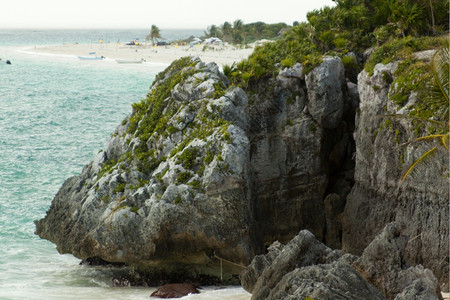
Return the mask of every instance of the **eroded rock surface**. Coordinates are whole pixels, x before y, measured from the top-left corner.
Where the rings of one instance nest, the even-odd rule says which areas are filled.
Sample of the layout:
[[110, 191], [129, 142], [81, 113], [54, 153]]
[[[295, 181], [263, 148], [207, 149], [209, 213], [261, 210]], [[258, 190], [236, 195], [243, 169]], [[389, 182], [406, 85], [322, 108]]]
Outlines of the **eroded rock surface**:
[[429, 143], [417, 143], [403, 144], [418, 137], [415, 133], [417, 124], [409, 118], [391, 118], [386, 115], [393, 114], [408, 114], [410, 105], [416, 101], [417, 94], [410, 94], [406, 105], [400, 106], [390, 99], [394, 87], [393, 83], [397, 62], [386, 65], [377, 64], [371, 77], [367, 71], [362, 71], [358, 78], [358, 87], [360, 98], [360, 111], [356, 117], [356, 131], [354, 135], [356, 144], [356, 153], [355, 184], [347, 200], [343, 217], [343, 231], [342, 244], [343, 250], [359, 255], [382, 229], [387, 224], [393, 221], [404, 225], [403, 234], [411, 239], [404, 248], [404, 261], [411, 265], [421, 264], [425, 267], [431, 269], [441, 283], [448, 285], [448, 243], [448, 218], [448, 201], [449, 197], [448, 176], [448, 151], [439, 146], [434, 156], [423, 165], [418, 167], [420, 173], [416, 176], [409, 176], [402, 184], [400, 180], [408, 167], [425, 152], [432, 148]]
[[[102, 152], [78, 175], [67, 180], [54, 199], [46, 217], [36, 223], [36, 231], [38, 235], [55, 243], [59, 252], [72, 254], [79, 258], [98, 257], [109, 262], [123, 262], [143, 271], [153, 270], [169, 273], [184, 270], [194, 276], [201, 274], [220, 276], [219, 260], [215, 256], [244, 265], [248, 264], [255, 253], [254, 228], [253, 214], [249, 184], [249, 141], [246, 134], [248, 123], [246, 94], [240, 89], [228, 86], [228, 81], [214, 64], [207, 64], [187, 58], [176, 62], [157, 77], [146, 100], [133, 105], [133, 112], [116, 130]], [[225, 280], [241, 270], [231, 265], [225, 265], [223, 271]]]

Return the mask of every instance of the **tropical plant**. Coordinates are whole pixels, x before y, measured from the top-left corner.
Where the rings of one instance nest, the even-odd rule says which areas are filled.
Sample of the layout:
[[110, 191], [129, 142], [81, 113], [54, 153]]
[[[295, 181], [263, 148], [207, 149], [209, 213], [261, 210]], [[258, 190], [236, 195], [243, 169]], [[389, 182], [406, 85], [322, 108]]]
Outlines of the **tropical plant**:
[[208, 26], [207, 31], [204, 32], [206, 37], [217, 37], [221, 36], [221, 33], [219, 28], [215, 25], [210, 25], [212, 26]]
[[392, 22], [396, 24], [401, 31], [403, 38], [408, 34], [417, 34], [424, 27], [423, 18], [424, 11], [423, 6], [417, 3], [412, 3], [408, 1], [399, 1], [391, 4], [391, 11], [392, 13], [390, 18]]
[[225, 40], [229, 40], [230, 37], [232, 33], [232, 25], [228, 22], [224, 22], [221, 26], [222, 38]]
[[159, 28], [155, 25], [154, 24], [151, 26], [151, 30], [149, 35], [147, 35], [146, 39], [147, 41], [152, 40], [153, 45], [155, 43], [155, 39], [161, 38], [160, 32]]
[[232, 37], [233, 43], [238, 44], [242, 43], [243, 39], [244, 41], [243, 32], [243, 28], [244, 24], [242, 20], [238, 19], [233, 22]]
[[406, 171], [402, 178], [402, 182], [415, 170], [416, 166], [432, 156], [438, 149], [438, 147], [443, 147], [449, 152], [449, 125], [448, 121], [449, 113], [449, 46], [447, 41], [446, 46], [438, 50], [434, 56], [432, 62], [432, 70], [434, 78], [434, 82], [429, 91], [427, 102], [430, 105], [436, 105], [443, 108], [439, 117], [443, 118], [447, 121], [438, 121], [430, 119], [424, 121], [429, 122], [441, 127], [442, 131], [439, 133], [425, 136], [417, 138], [415, 141], [438, 141], [438, 144], [420, 156]]

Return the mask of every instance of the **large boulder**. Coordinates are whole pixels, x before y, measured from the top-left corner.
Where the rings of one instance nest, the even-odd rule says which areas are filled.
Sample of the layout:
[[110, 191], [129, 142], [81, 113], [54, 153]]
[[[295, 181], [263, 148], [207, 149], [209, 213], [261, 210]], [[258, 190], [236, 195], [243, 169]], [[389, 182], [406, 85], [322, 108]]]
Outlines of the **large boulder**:
[[[307, 230], [303, 230], [288, 243], [278, 254], [263, 270], [258, 272], [261, 274], [253, 286], [244, 285], [244, 288], [250, 288], [248, 291], [252, 293], [253, 299], [264, 299], [269, 294], [271, 289], [278, 283], [285, 274], [299, 267], [317, 264], [325, 262], [327, 256], [332, 250], [317, 240], [313, 234]], [[255, 263], [248, 267], [248, 270], [241, 275], [241, 281], [248, 281], [246, 277], [253, 275], [251, 271], [254, 267]]]
[[164, 72], [158, 75], [146, 99], [133, 105], [133, 113], [122, 122], [106, 145], [106, 149], [98, 154], [94, 161], [85, 167], [80, 175], [68, 179], [55, 197], [45, 218], [36, 222], [36, 234], [55, 243], [60, 253], [70, 253], [79, 258], [98, 257], [109, 262], [121, 262], [134, 266], [136, 270], [145, 272], [176, 273], [182, 272], [193, 277], [203, 274], [233, 280], [232, 275], [239, 274], [240, 268], [232, 264], [225, 264], [221, 274], [219, 257], [246, 266], [255, 254], [255, 235], [251, 197], [249, 170], [249, 141], [246, 134], [249, 121], [246, 111], [247, 97], [241, 89], [229, 86], [228, 81], [215, 65], [185, 58], [175, 62]]
[[408, 237], [402, 235], [400, 225], [390, 222], [368, 246], [364, 251], [361, 257], [352, 264], [360, 274], [369, 282], [378, 288], [389, 299], [404, 299], [408, 295], [426, 295], [428, 299], [442, 299], [438, 282], [431, 271], [419, 265], [412, 267], [407, 265], [404, 255], [406, 246], [409, 241]]
[[232, 280], [251, 259], [274, 240], [286, 243], [305, 227], [322, 240], [328, 240], [335, 248], [340, 245], [341, 228], [340, 218], [352, 178], [352, 143], [350, 137], [352, 118], [348, 114], [354, 101], [347, 97], [347, 89], [339, 58], [327, 58], [307, 79], [301, 64], [280, 70], [276, 78], [264, 78], [247, 88], [256, 90], [249, 99], [241, 88], [233, 87], [215, 64], [205, 64], [198, 60], [183, 57], [157, 76], [146, 99], [133, 105], [133, 112], [118, 126], [105, 147], [79, 175], [68, 179], [57, 193], [45, 218], [36, 222], [36, 234], [56, 244], [59, 252], [72, 254], [82, 259], [97, 257], [108, 262], [125, 263], [146, 274], [173, 274], [176, 279], [182, 273], [192, 277], [205, 275]]
[[252, 293], [252, 300], [303, 299], [309, 297], [316, 299], [424, 299], [436, 300], [442, 299], [438, 282], [436, 278], [431, 271], [420, 266], [410, 266], [405, 263], [404, 256], [404, 251], [409, 239], [403, 235], [401, 227], [397, 224], [393, 223], [387, 225], [364, 251], [361, 257], [350, 254], [345, 254], [340, 250], [332, 250], [320, 242], [308, 230], [303, 230], [285, 246], [278, 244], [270, 246], [267, 254], [254, 257], [252, 262], [241, 275], [241, 284], [247, 291]]
[[357, 258], [349, 254], [344, 254], [339, 250], [332, 250], [317, 240], [313, 234], [307, 230], [303, 230], [285, 246], [270, 247], [268, 254], [257, 256], [253, 259], [252, 263], [241, 275], [241, 283], [246, 290], [252, 293], [252, 300], [281, 299], [302, 299], [309, 297], [320, 299], [385, 299], [379, 291], [361, 277], [359, 273], [350, 266]]
[[269, 294], [267, 298], [261, 298], [259, 299], [275, 300], [279, 299], [292, 300], [313, 298], [311, 299], [349, 300], [358, 299], [383, 300], [387, 299], [374, 286], [370, 284], [354, 269], [347, 263], [340, 261], [336, 261], [332, 263], [310, 266], [296, 269], [285, 275]]
[[190, 284], [165, 284], [159, 288], [151, 294], [151, 297], [164, 298], [180, 298], [186, 296], [190, 294], [196, 294], [200, 293], [196, 287], [194, 285]]

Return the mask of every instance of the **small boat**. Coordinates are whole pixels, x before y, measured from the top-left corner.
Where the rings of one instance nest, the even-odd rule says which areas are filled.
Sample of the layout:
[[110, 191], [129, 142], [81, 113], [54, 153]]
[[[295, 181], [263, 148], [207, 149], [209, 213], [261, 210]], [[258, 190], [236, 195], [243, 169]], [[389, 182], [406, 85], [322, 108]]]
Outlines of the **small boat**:
[[117, 59], [116, 62], [120, 64], [125, 64], [140, 63], [141, 63], [146, 61], [144, 59], [136, 60], [127, 60]]
[[102, 56], [79, 56], [77, 57], [81, 60], [102, 60], [106, 57]]

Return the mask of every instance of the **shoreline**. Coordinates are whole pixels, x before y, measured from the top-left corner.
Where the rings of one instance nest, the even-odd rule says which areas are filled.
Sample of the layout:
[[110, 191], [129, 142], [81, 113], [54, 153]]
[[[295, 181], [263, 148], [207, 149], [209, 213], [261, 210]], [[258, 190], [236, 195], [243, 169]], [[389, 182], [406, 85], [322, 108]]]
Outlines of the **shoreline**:
[[[130, 46], [111, 44], [96, 44], [78, 44], [50, 45], [28, 47], [23, 49], [24, 53], [68, 56], [72, 56], [77, 59], [78, 56], [90, 57], [89, 56], [95, 57], [102, 56], [109, 60], [128, 60], [135, 61], [144, 60], [148, 63], [155, 63], [170, 64], [175, 60], [185, 56], [199, 57], [205, 63], [215, 62], [220, 67], [237, 63], [246, 58], [253, 52], [253, 47], [241, 49], [227, 45], [200, 46], [176, 46], [172, 45], [155, 47], [142, 45], [136, 46]], [[94, 52], [96, 54], [89, 54]]]

